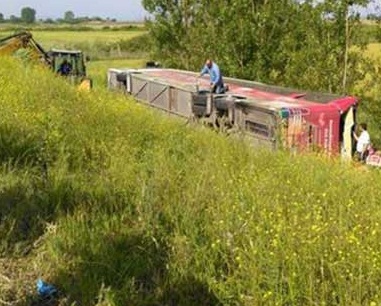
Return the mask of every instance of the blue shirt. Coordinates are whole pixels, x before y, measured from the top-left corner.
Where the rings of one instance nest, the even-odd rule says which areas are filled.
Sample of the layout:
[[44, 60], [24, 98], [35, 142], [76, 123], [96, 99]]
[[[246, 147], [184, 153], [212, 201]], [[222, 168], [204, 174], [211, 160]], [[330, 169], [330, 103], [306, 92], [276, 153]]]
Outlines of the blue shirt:
[[218, 86], [223, 84], [222, 76], [220, 72], [220, 70], [217, 64], [213, 62], [212, 65], [212, 67], [210, 69], [206, 64], [201, 71], [201, 75], [207, 74], [207, 72], [210, 76], [210, 80], [213, 84]]
[[61, 65], [58, 71], [58, 72], [63, 75], [69, 75], [72, 69], [71, 65], [69, 64], [71, 63], [65, 63], [61, 64]]

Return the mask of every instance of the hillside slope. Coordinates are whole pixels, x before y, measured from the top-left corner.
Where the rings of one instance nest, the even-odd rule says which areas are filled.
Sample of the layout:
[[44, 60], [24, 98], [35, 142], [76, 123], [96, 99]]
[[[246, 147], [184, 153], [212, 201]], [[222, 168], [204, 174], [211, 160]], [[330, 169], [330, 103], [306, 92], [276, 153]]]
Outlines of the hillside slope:
[[273, 153], [252, 149], [240, 138], [224, 136], [200, 126], [186, 125], [181, 121], [157, 113], [121, 96], [100, 91], [93, 93], [79, 93], [62, 79], [40, 69], [5, 58], [0, 68], [1, 115], [0, 120], [0, 253], [0, 301], [12, 305], [41, 304], [34, 286], [39, 276], [60, 290], [59, 305], [207, 305], [375, 305], [380, 303], [379, 282], [381, 276], [380, 175], [379, 171], [364, 171], [316, 156], [290, 156], [284, 152]]

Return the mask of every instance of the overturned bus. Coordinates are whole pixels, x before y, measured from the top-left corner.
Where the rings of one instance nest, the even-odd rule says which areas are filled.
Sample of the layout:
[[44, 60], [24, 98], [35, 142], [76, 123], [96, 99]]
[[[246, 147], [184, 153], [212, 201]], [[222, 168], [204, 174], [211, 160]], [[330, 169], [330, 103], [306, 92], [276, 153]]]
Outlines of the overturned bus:
[[108, 89], [113, 90], [119, 90], [146, 104], [175, 115], [187, 118], [200, 118], [211, 123], [222, 122], [233, 128], [240, 130], [249, 137], [254, 145], [264, 146], [275, 149], [281, 147], [285, 147], [299, 151], [308, 150], [322, 150], [328, 154], [339, 155], [345, 158], [352, 158], [354, 143], [352, 135], [356, 121], [356, 109], [358, 101], [355, 97], [303, 91], [286, 88], [250, 81], [231, 78], [224, 79], [229, 89], [223, 94], [214, 94], [210, 91], [208, 77], [198, 78], [199, 73], [172, 69], [151, 68], [137, 69], [117, 69], [113, 68], [108, 70]]

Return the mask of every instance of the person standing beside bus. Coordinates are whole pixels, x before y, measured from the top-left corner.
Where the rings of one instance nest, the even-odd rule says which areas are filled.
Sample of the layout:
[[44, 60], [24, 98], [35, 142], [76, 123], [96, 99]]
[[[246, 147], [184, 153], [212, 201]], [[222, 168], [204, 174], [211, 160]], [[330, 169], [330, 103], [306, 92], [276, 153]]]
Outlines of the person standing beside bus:
[[370, 136], [367, 130], [367, 124], [365, 123], [360, 123], [359, 126], [360, 135], [359, 136], [354, 132], [353, 131], [353, 136], [357, 142], [356, 147], [355, 157], [361, 162], [365, 162], [366, 159], [368, 154], [368, 150], [370, 146]]

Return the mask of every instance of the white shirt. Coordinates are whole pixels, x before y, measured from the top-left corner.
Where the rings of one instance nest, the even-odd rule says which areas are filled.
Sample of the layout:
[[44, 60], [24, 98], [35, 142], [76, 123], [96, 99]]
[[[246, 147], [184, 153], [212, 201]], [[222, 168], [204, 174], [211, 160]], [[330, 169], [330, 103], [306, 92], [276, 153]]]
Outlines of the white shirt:
[[365, 146], [369, 145], [370, 143], [370, 137], [368, 132], [364, 130], [365, 131], [362, 131], [359, 138], [358, 137], [356, 148], [357, 152], [362, 153], [364, 150]]

